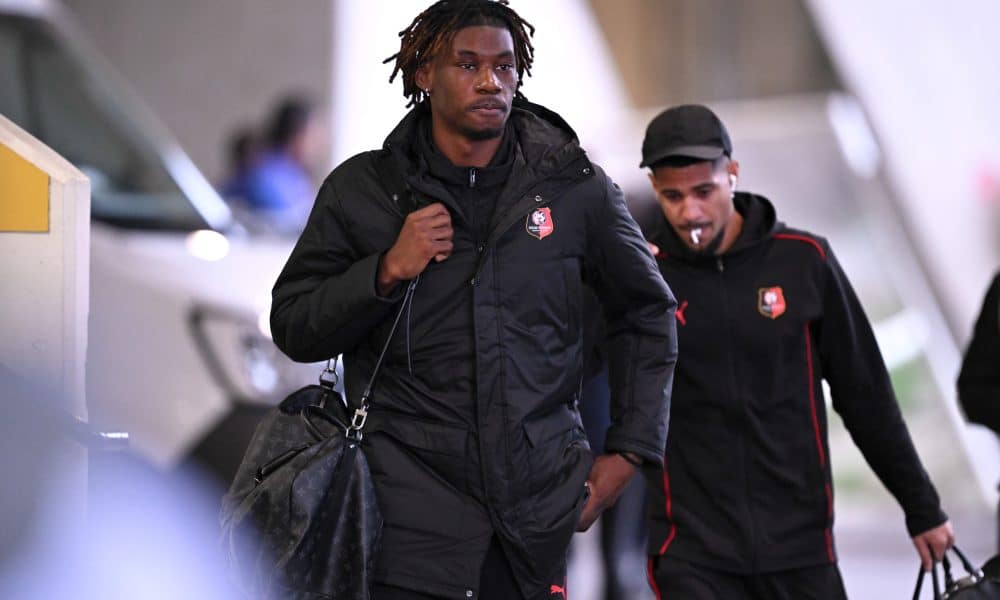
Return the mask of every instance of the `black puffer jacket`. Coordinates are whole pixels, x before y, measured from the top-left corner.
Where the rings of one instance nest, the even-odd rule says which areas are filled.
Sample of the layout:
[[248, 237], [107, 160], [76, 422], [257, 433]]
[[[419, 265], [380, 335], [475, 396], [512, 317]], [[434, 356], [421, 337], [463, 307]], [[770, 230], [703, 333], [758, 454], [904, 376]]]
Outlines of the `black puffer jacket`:
[[[398, 298], [378, 298], [374, 284], [380, 257], [395, 241], [407, 210], [441, 200], [449, 208], [455, 230], [454, 251], [446, 261], [430, 264], [420, 278], [411, 308], [393, 340], [376, 387], [366, 445], [386, 523], [377, 579], [385, 583], [452, 598], [478, 598], [479, 568], [492, 535], [497, 535], [527, 596], [548, 588], [561, 563], [584, 501], [584, 482], [592, 462], [575, 405], [581, 382], [582, 286], [590, 285], [602, 300], [608, 322], [613, 403], [607, 446], [610, 451], [630, 451], [659, 464], [666, 441], [670, 385], [676, 354], [673, 299], [624, 204], [621, 192], [584, 154], [568, 126], [554, 112], [519, 101], [512, 112], [510, 130], [516, 137], [510, 178], [499, 193], [487, 239], [481, 241], [447, 186], [429, 175], [426, 158], [415, 151], [427, 109], [417, 106], [388, 137], [382, 150], [360, 154], [338, 167], [324, 182], [309, 221], [274, 289], [271, 321], [275, 343], [295, 360], [310, 361], [344, 353], [348, 399], [356, 404], [387, 334]], [[531, 218], [540, 214], [548, 220], [539, 230]]]
[[834, 407], [875, 473], [903, 507], [909, 532], [914, 536], [946, 521], [937, 495], [913, 447], [868, 319], [826, 240], [777, 222], [773, 206], [763, 197], [738, 192], [734, 202], [745, 223], [735, 245], [721, 257], [692, 255], [663, 220], [661, 232], [651, 238], [661, 249], [659, 266], [681, 303], [677, 311], [680, 356], [672, 398], [672, 428], [663, 471], [652, 484], [650, 550], [728, 572], [745, 573], [776, 571], [836, 562], [832, 533], [833, 497], [822, 380], [829, 382]]

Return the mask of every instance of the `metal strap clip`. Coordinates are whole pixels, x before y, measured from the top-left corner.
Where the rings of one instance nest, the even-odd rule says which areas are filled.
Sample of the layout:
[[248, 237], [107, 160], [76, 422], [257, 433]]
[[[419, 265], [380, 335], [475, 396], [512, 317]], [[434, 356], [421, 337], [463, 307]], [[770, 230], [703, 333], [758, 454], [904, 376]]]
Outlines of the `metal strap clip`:
[[355, 410], [351, 424], [348, 428], [346, 434], [347, 438], [353, 440], [360, 442], [363, 436], [362, 430], [366, 423], [368, 412], [368, 406], [366, 404]]
[[336, 369], [339, 356], [328, 360], [319, 377], [319, 384], [328, 389], [333, 389], [337, 384], [339, 380]]

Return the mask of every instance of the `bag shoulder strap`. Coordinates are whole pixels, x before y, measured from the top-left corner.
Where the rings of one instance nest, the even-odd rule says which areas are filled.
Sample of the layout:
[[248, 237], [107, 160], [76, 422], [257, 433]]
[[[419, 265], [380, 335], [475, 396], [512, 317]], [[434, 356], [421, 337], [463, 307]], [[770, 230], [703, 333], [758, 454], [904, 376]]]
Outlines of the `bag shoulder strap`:
[[348, 439], [360, 442], [362, 438], [362, 430], [365, 425], [371, 404], [371, 396], [373, 387], [390, 344], [402, 317], [412, 299], [413, 294], [419, 279], [419, 275], [408, 283], [400, 308], [395, 317], [390, 331], [379, 355], [370, 378], [362, 394], [360, 407], [355, 410], [347, 434]]
[[[381, 185], [397, 205], [402, 213], [406, 215], [416, 209], [412, 191], [405, 182], [398, 165], [388, 149], [371, 151], [373, 164]], [[370, 398], [374, 384], [384, 358], [401, 318], [410, 302], [419, 278], [419, 275], [409, 283], [399, 310], [396, 315], [394, 321], [361, 399], [361, 406], [355, 411], [350, 425], [347, 429], [347, 437], [360, 441], [371, 403]], [[320, 378], [320, 384], [332, 387], [336, 382], [336, 375], [335, 371], [336, 359], [330, 359]], [[332, 382], [324, 378], [324, 374], [332, 376]]]

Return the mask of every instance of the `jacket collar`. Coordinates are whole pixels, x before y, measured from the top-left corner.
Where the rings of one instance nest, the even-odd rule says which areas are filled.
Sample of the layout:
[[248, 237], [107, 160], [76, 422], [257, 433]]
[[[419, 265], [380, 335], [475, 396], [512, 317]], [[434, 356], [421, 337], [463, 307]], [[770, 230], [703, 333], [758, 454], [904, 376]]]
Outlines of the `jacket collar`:
[[446, 184], [462, 186], [469, 185], [470, 171], [474, 171], [476, 185], [480, 187], [490, 187], [503, 184], [509, 176], [513, 160], [514, 132], [511, 126], [505, 127], [500, 144], [495, 155], [487, 166], [475, 168], [456, 166], [438, 149], [432, 138], [429, 119], [423, 119], [414, 140], [420, 160], [425, 161], [426, 168], [430, 175]]
[[[517, 153], [535, 180], [557, 174], [571, 163], [585, 156], [574, 131], [558, 114], [542, 106], [520, 99], [515, 99], [509, 120], [515, 134]], [[426, 164], [419, 155], [419, 146], [416, 142], [423, 120], [430, 117], [430, 105], [426, 101], [417, 105], [403, 118], [386, 138], [382, 148], [391, 154], [402, 172], [411, 176], [425, 173]]]

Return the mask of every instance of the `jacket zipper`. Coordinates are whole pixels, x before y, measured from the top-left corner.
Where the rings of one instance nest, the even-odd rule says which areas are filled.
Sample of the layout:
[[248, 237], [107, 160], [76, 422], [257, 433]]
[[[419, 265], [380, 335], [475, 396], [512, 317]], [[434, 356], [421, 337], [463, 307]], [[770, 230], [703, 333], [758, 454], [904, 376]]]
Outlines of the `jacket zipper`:
[[[750, 501], [750, 487], [749, 466], [747, 458], [747, 442], [745, 433], [742, 444], [744, 496], [747, 500], [746, 504], [748, 515], [747, 520], [750, 538], [750, 548], [751, 568], [756, 571], [758, 562], [755, 527], [752, 507]], [[723, 303], [723, 313], [727, 319], [727, 331], [729, 327], [728, 319], [730, 314], [725, 275], [725, 266], [723, 258], [719, 255], [716, 259], [716, 267], [719, 274], [719, 278]], [[734, 362], [732, 344], [730, 343], [727, 347], [729, 385], [730, 397], [735, 400], [738, 396], [737, 386], [735, 385]], [[750, 409], [741, 402], [740, 408], [744, 419], [748, 419], [747, 412]], [[726, 332], [730, 334], [727, 339], [732, 339], [731, 331]]]
[[[485, 244], [481, 244], [476, 248], [480, 250], [475, 269], [470, 282], [471, 286], [477, 286], [479, 279], [479, 274], [485, 263], [487, 254], [486, 249], [494, 244], [504, 232], [521, 218], [522, 209], [522, 205], [529, 206], [526, 202], [522, 202], [515, 205], [508, 213], [508, 215], [518, 215], [513, 218], [507, 218], [500, 222], [496, 228], [491, 232]], [[535, 200], [534, 204], [539, 207], [547, 205], [547, 202], [543, 200], [541, 196], [535, 196]]]
[[[507, 217], [500, 221], [496, 227], [492, 230], [488, 237], [477, 261], [474, 273], [470, 281], [471, 286], [477, 286], [479, 279], [479, 274], [485, 263], [487, 253], [485, 249], [493, 245], [506, 230], [519, 220], [524, 211], [530, 206], [543, 207], [548, 205], [551, 199], [544, 198], [537, 194], [532, 197], [528, 191], [524, 197], [532, 199], [531, 203], [526, 198], [513, 206], [507, 213]], [[475, 179], [474, 168], [470, 170], [470, 183], [474, 183]], [[583, 175], [589, 175], [592, 170], [588, 167], [583, 170]], [[569, 163], [560, 168], [568, 167]]]
[[[479, 284], [479, 274], [485, 264], [486, 259], [489, 253], [488, 248], [495, 244], [499, 237], [520, 219], [525, 210], [532, 205], [540, 207], [549, 204], [547, 200], [537, 193], [529, 203], [530, 192], [524, 195], [521, 201], [515, 203], [488, 235], [485, 242], [480, 242], [477, 246], [478, 256], [474, 272], [469, 283], [474, 287]], [[482, 460], [483, 448], [479, 443], [480, 457], [480, 464], [483, 480], [483, 488], [488, 504], [490, 499], [489, 479], [485, 466], [486, 462]], [[506, 408], [506, 403], [502, 403], [502, 418], [506, 426], [509, 420]], [[469, 173], [470, 179], [470, 187], [475, 186], [476, 169], [472, 168]], [[473, 309], [473, 325], [475, 330], [476, 318], [476, 302], [474, 297], [472, 305]], [[505, 451], [507, 458], [507, 469], [509, 474], [510, 449], [506, 446]], [[476, 373], [477, 391], [479, 386], [479, 372], [477, 366]], [[475, 338], [478, 356], [478, 334]], [[583, 174], [588, 174], [590, 169], [585, 169]], [[500, 324], [498, 319], [497, 324], [499, 329]], [[500, 377], [506, 377], [502, 372]], [[479, 407], [477, 398], [477, 411]], [[494, 293], [499, 293], [495, 288]], [[518, 512], [512, 507], [512, 511]], [[505, 435], [505, 444], [507, 439]]]
[[473, 286], [478, 284], [479, 274], [485, 263], [487, 253], [485, 250], [490, 247], [514, 224], [521, 219], [525, 209], [533, 205], [536, 207], [543, 207], [548, 205], [549, 201], [539, 195], [535, 195], [530, 205], [526, 200], [514, 205], [503, 220], [499, 222], [490, 234], [485, 244], [479, 245], [482, 249], [478, 258], [473, 276], [470, 282]]

